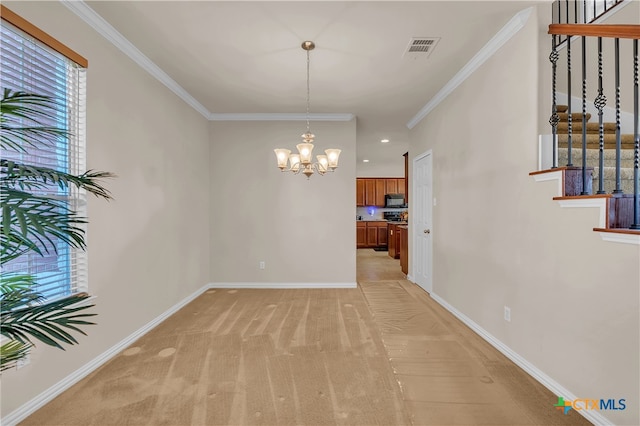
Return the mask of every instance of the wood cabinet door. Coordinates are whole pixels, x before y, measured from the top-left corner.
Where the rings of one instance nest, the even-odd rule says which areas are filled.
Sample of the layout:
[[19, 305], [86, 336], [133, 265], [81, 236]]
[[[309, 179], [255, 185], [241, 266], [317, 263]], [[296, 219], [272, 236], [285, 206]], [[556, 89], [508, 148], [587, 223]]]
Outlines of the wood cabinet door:
[[386, 184], [386, 179], [375, 179], [375, 191], [376, 195], [375, 202], [375, 206], [383, 207], [385, 206]]
[[365, 200], [364, 205], [367, 206], [375, 206], [376, 200], [376, 179], [364, 179], [365, 196]]
[[365, 180], [363, 179], [356, 179], [356, 206], [365, 206]]
[[388, 235], [387, 239], [388, 249], [388, 253], [390, 257], [395, 258], [396, 250], [395, 237], [396, 229], [395, 231], [396, 225], [392, 224], [388, 224]]
[[375, 223], [368, 223], [367, 226], [366, 230], [367, 232], [366, 237], [367, 239], [366, 244], [367, 242], [367, 247], [377, 247], [378, 245], [378, 229]]
[[406, 196], [405, 185], [405, 179], [400, 178], [396, 180], [397, 184], [397, 193], [404, 194], [405, 194], [405, 202], [407, 198]]
[[363, 248], [367, 247], [366, 225], [365, 223], [357, 223], [356, 233], [357, 247], [358, 248]]
[[395, 194], [399, 193], [397, 183], [398, 179], [392, 178], [394, 179], [386, 179], [385, 181], [386, 189], [386, 193], [389, 194]]
[[378, 246], [383, 246], [387, 245], [388, 241], [387, 235], [388, 236], [387, 224], [386, 223], [382, 223], [377, 226], [378, 232]]
[[408, 274], [408, 233], [407, 229], [400, 229], [400, 261], [401, 269], [404, 274]]

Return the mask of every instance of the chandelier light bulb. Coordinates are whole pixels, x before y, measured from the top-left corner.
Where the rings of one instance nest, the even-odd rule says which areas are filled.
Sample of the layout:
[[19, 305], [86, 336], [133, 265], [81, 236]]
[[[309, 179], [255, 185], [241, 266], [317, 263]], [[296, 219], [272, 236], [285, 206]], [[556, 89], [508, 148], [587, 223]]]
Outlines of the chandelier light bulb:
[[274, 149], [275, 154], [276, 154], [278, 166], [281, 170], [285, 169], [287, 165], [291, 151], [287, 149], [283, 149], [279, 148], [278, 149]]

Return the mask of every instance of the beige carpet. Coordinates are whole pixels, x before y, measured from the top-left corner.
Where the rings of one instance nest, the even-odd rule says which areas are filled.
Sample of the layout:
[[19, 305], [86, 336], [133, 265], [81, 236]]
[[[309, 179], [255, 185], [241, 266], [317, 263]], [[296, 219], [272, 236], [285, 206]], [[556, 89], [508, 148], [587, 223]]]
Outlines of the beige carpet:
[[544, 425], [589, 423], [572, 410], [567, 416], [552, 408], [557, 398], [433, 301], [425, 291], [405, 280], [397, 260], [384, 253], [362, 248], [358, 253], [358, 289], [330, 290], [209, 290], [96, 371], [25, 420], [24, 425], [426, 425]]
[[286, 425], [358, 424], [363, 425], [409, 424], [398, 385], [394, 377], [378, 332], [359, 288], [339, 290], [210, 290], [178, 312], [121, 354], [24, 421], [24, 425]]

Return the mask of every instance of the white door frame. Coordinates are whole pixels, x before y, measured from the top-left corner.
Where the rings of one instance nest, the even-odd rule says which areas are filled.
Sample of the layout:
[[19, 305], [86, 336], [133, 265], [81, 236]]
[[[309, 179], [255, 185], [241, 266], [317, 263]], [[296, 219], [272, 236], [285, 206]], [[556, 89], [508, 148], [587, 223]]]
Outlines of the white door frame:
[[[428, 209], [430, 209], [431, 227], [432, 233], [433, 231], [433, 160], [432, 149], [430, 149], [425, 152], [413, 158], [412, 163], [412, 180], [411, 178], [412, 188], [411, 192], [413, 201], [417, 199], [416, 192], [416, 176], [413, 172], [416, 168], [416, 163], [428, 156], [431, 156], [431, 165], [430, 176], [432, 185], [431, 192], [431, 201], [426, 204]], [[406, 277], [411, 280], [409, 281], [415, 282], [416, 249], [416, 233], [412, 231], [416, 229], [416, 219], [413, 208], [410, 215], [411, 242], [412, 240], [411, 261], [410, 270], [411, 276]], [[433, 292], [433, 234], [429, 241], [429, 254], [431, 258], [429, 263], [432, 265], [427, 271], [430, 287], [428, 291], [429, 293]], [[411, 206], [411, 201], [409, 203]]]

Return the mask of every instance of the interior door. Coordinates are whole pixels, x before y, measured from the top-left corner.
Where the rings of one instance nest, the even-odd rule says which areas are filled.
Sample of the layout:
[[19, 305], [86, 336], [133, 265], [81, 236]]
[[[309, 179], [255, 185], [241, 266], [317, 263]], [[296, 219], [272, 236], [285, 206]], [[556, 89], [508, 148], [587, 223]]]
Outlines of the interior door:
[[413, 214], [412, 223], [413, 245], [412, 267], [413, 277], [416, 283], [426, 291], [430, 293], [432, 289], [432, 179], [432, 155], [430, 151], [415, 158], [413, 162], [413, 192], [412, 196]]

